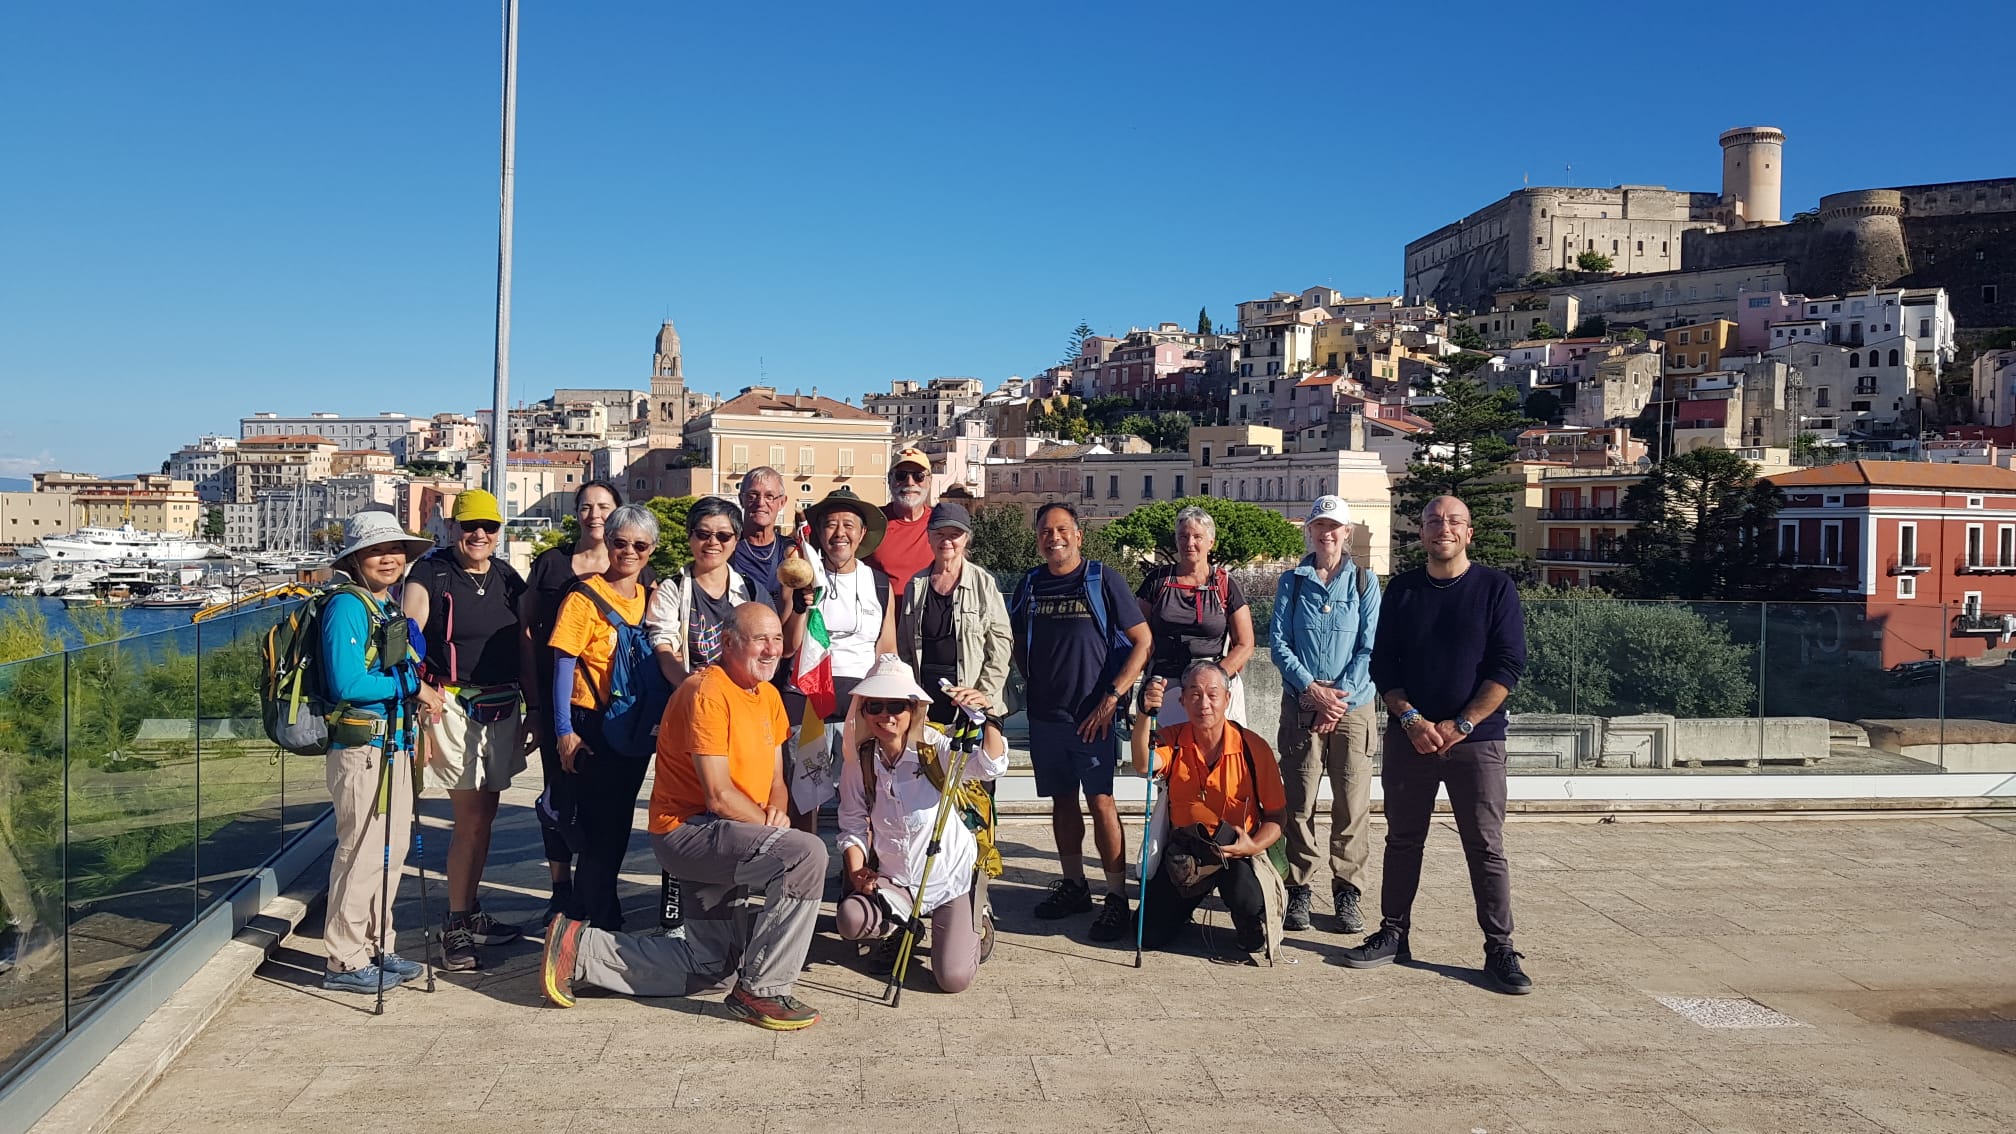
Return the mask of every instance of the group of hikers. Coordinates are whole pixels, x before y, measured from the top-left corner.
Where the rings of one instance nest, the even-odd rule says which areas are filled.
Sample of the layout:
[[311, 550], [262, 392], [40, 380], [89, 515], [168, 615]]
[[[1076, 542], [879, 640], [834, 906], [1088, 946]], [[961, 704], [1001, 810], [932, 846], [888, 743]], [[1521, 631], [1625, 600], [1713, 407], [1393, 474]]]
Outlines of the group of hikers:
[[[1047, 502], [1034, 515], [1039, 562], [1007, 590], [968, 557], [973, 521], [957, 500], [932, 501], [929, 458], [905, 448], [889, 471], [890, 504], [875, 507], [844, 487], [805, 509], [794, 533], [784, 477], [769, 467], [747, 473], [736, 500], [702, 497], [685, 518], [691, 561], [663, 579], [648, 564], [661, 539], [656, 516], [601, 480], [576, 493], [576, 538], [539, 554], [525, 578], [496, 556], [503, 518], [491, 494], [466, 490], [453, 502], [454, 541], [438, 548], [379, 511], [350, 518], [318, 625], [322, 695], [331, 704], [327, 772], [338, 833], [327, 908], [325, 988], [382, 994], [424, 969], [393, 951], [389, 881], [403, 872], [418, 785], [446, 791], [454, 820], [446, 855], [446, 911], [433, 957], [445, 971], [480, 969], [484, 950], [524, 935], [482, 909], [479, 892], [500, 795], [537, 749], [545, 777], [537, 808], [551, 877], [541, 981], [548, 1002], [570, 1008], [581, 985], [637, 996], [725, 994], [729, 1013], [766, 1029], [802, 1029], [819, 1016], [793, 994], [826, 903], [830, 853], [817, 824], [830, 803], [841, 861], [833, 927], [880, 974], [897, 974], [923, 940], [938, 989], [964, 991], [994, 948], [992, 782], [1007, 770], [1008, 677], [1020, 671], [1035, 792], [1050, 800], [1059, 874], [1032, 914], [1048, 922], [1090, 916], [1088, 938], [1164, 949], [1190, 928], [1198, 905], [1215, 893], [1229, 915], [1234, 947], [1212, 959], [1242, 965], [1272, 958], [1286, 933], [1312, 929], [1321, 780], [1332, 780], [1328, 853], [1335, 932], [1363, 934], [1375, 742], [1387, 818], [1378, 926], [1340, 959], [1355, 969], [1409, 960], [1409, 921], [1438, 787], [1447, 790], [1469, 869], [1489, 980], [1508, 994], [1531, 991], [1515, 947], [1502, 830], [1506, 796], [1504, 700], [1525, 669], [1523, 615], [1510, 577], [1469, 560], [1470, 514], [1458, 498], [1435, 499], [1419, 519], [1426, 564], [1382, 584], [1351, 559], [1348, 504], [1324, 495], [1305, 517], [1308, 554], [1278, 580], [1267, 638], [1283, 687], [1270, 745], [1249, 717], [1244, 672], [1257, 649], [1253, 612], [1238, 582], [1211, 559], [1217, 531], [1208, 511], [1185, 507], [1176, 519], [1174, 557], [1130, 592], [1120, 573], [1084, 555], [1082, 522], [1069, 502]], [[664, 881], [665, 916], [629, 932], [617, 888], [646, 771], [654, 770], [646, 830]], [[1133, 902], [1114, 784], [1123, 737], [1152, 804]], [[1100, 869], [1095, 880], [1083, 860], [1087, 814]]]

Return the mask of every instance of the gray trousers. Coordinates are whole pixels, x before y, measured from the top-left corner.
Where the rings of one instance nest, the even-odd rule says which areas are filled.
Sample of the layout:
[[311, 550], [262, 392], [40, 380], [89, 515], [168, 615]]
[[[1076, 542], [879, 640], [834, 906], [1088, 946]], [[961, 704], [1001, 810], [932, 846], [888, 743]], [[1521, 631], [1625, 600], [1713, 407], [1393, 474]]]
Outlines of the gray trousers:
[[1334, 731], [1324, 736], [1311, 733], [1306, 722], [1313, 716], [1300, 710], [1297, 697], [1284, 691], [1277, 733], [1276, 757], [1283, 777], [1287, 807], [1286, 826], [1288, 871], [1285, 881], [1289, 887], [1306, 887], [1319, 861], [1315, 824], [1322, 778], [1327, 771], [1331, 779], [1332, 799], [1329, 864], [1336, 882], [1349, 884], [1361, 892], [1370, 849], [1370, 787], [1375, 772], [1371, 758], [1375, 726], [1375, 709], [1369, 701], [1350, 710]]
[[[744, 989], [759, 996], [789, 995], [803, 967], [820, 911], [828, 854], [822, 841], [807, 833], [700, 815], [665, 834], [652, 836], [653, 850], [662, 870], [682, 882], [686, 938], [648, 937], [590, 929], [583, 931], [574, 980], [636, 996], [685, 996], [719, 986], [732, 971]], [[751, 914], [749, 896], [762, 895], [761, 911]]]

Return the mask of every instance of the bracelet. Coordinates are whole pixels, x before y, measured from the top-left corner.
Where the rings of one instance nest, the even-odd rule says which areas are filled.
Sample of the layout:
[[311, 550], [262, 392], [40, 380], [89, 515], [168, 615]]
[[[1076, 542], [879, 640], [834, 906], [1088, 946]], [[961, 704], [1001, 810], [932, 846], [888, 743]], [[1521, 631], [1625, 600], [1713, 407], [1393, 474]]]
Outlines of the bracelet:
[[1403, 730], [1416, 721], [1423, 719], [1423, 714], [1417, 709], [1411, 707], [1399, 716], [1398, 723]]

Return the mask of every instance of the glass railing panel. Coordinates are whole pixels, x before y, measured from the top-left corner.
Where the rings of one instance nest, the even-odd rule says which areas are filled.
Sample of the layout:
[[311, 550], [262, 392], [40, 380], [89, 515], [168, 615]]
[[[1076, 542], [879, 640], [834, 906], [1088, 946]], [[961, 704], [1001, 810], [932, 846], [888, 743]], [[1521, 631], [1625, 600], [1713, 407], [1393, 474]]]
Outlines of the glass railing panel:
[[4, 1080], [42, 1047], [60, 1036], [65, 1026], [66, 965], [64, 896], [63, 779], [67, 718], [64, 654], [56, 653], [0, 665], [0, 1082]]
[[197, 727], [201, 772], [198, 827], [197, 873], [198, 903], [205, 907], [253, 874], [282, 847], [282, 768], [280, 751], [264, 737], [260, 716], [261, 641], [282, 612], [275, 610], [255, 610], [198, 623], [197, 630], [200, 644], [198, 678], [200, 712]]

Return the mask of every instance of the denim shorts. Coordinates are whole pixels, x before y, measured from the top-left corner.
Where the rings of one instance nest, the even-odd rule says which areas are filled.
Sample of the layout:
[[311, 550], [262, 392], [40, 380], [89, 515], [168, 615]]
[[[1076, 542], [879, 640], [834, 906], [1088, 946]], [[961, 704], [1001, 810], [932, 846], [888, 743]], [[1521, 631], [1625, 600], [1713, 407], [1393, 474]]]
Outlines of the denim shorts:
[[1112, 795], [1118, 754], [1118, 736], [1110, 729], [1105, 738], [1087, 743], [1079, 738], [1076, 724], [1030, 720], [1028, 724], [1031, 760], [1035, 776], [1037, 795], [1044, 797], [1075, 796], [1081, 787], [1086, 796]]

